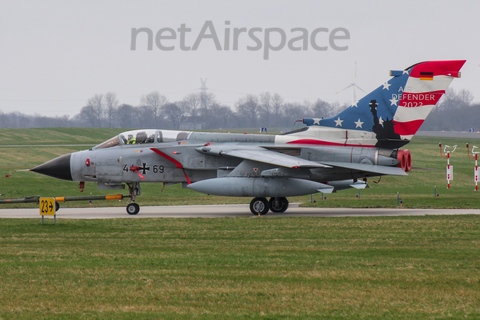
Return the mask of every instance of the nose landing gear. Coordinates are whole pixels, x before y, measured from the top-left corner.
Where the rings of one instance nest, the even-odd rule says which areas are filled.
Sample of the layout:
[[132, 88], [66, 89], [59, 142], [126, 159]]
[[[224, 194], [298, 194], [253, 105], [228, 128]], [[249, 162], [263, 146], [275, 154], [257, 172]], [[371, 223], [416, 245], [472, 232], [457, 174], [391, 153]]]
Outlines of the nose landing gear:
[[137, 195], [141, 195], [141, 191], [140, 184], [136, 182], [134, 183], [127, 183], [129, 190], [130, 194], [130, 198], [129, 202], [131, 201], [131, 203], [128, 203], [126, 207], [126, 210], [129, 215], [136, 215], [140, 211], [140, 207], [136, 202], [135, 204], [135, 199]]

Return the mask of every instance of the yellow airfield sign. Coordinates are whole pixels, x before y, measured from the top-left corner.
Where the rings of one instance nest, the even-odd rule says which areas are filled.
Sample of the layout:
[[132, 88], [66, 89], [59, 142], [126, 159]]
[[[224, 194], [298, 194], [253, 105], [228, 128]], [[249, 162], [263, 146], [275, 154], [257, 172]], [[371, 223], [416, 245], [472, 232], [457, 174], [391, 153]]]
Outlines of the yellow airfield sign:
[[40, 215], [55, 215], [55, 198], [40, 198], [39, 201], [40, 211]]

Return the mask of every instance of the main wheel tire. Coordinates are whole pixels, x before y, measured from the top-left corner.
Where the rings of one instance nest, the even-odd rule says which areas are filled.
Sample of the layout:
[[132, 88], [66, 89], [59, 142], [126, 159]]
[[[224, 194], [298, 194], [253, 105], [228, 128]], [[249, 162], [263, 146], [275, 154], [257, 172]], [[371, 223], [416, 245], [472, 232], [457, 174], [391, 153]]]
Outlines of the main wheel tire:
[[134, 215], [138, 214], [138, 213], [140, 209], [139, 205], [135, 203], [131, 203], [127, 205], [126, 210], [129, 215]]
[[258, 197], [252, 200], [250, 204], [250, 209], [253, 215], [266, 215], [270, 208], [269, 203], [266, 198]]
[[282, 213], [286, 211], [288, 207], [289, 203], [287, 199], [284, 197], [271, 197], [269, 201], [270, 209], [272, 212], [277, 213]]

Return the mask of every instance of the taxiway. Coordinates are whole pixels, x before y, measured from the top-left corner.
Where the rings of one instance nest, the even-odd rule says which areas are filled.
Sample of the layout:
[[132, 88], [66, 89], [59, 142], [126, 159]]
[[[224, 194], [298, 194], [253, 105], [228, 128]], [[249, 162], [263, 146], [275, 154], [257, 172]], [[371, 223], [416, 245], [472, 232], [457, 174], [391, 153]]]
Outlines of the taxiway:
[[[199, 205], [177, 206], [142, 206], [138, 215], [128, 215], [123, 207], [105, 207], [97, 208], [93, 207], [83, 208], [61, 208], [57, 213], [57, 218], [62, 219], [86, 219], [137, 218], [213, 218], [236, 217], [256, 217], [251, 214], [247, 204], [230, 204], [226, 205]], [[431, 215], [456, 215], [473, 214], [480, 215], [480, 209], [410, 209], [400, 208], [396, 209], [374, 208], [331, 208], [309, 207], [299, 207], [299, 203], [292, 203], [289, 207], [288, 211], [284, 213], [273, 213], [269, 212], [265, 217], [300, 217], [304, 216], [325, 217], [371, 216], [408, 216]], [[39, 208], [29, 209], [9, 209], [4, 207], [0, 212], [0, 218], [40, 218]]]

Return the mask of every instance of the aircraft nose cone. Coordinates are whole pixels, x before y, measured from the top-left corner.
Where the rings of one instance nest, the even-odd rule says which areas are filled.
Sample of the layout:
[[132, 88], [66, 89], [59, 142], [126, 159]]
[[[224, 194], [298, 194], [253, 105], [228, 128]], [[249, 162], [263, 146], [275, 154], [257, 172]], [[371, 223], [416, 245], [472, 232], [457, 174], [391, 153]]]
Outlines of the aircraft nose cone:
[[67, 154], [62, 156], [61, 156], [44, 163], [30, 170], [31, 171], [35, 172], [56, 178], [60, 179], [65, 180], [73, 181], [70, 166], [70, 162], [71, 154]]

